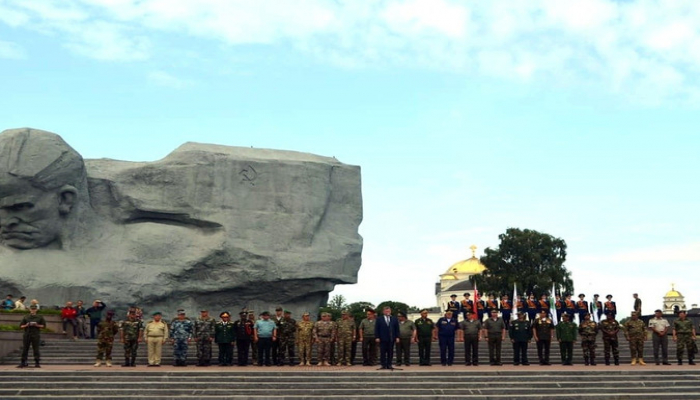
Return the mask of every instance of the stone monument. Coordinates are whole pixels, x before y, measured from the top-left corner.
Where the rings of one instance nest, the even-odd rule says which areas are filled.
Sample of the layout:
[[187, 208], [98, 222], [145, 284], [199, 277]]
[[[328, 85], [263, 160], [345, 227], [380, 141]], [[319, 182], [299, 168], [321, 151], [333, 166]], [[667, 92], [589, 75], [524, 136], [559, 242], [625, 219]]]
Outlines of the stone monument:
[[129, 162], [105, 159], [85, 160], [59, 136], [48, 132], [26, 128], [3, 131], [0, 135], [0, 291], [39, 299], [43, 306], [63, 304], [67, 300], [82, 299], [89, 303], [97, 297], [116, 309], [130, 304], [170, 312], [183, 307], [192, 313], [203, 307], [216, 311], [226, 309], [233, 312], [243, 307], [260, 311], [280, 304], [298, 314], [306, 310], [314, 314], [336, 284], [355, 283], [361, 262], [362, 239], [357, 230], [362, 219], [360, 168], [330, 158], [296, 152], [186, 143], [161, 160], [153, 162]]

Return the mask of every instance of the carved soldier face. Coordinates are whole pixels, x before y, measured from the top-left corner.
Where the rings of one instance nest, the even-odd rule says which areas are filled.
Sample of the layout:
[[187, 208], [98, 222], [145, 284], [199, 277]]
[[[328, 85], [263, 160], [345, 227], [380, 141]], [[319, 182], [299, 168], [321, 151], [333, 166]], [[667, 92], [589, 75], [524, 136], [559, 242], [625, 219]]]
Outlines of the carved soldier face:
[[57, 190], [48, 191], [32, 186], [28, 181], [11, 177], [5, 177], [0, 180], [0, 239], [4, 245], [14, 248], [23, 250], [49, 246], [54, 244], [60, 247], [60, 236], [64, 223], [64, 216], [70, 212], [75, 201], [77, 192], [73, 187], [67, 186]]

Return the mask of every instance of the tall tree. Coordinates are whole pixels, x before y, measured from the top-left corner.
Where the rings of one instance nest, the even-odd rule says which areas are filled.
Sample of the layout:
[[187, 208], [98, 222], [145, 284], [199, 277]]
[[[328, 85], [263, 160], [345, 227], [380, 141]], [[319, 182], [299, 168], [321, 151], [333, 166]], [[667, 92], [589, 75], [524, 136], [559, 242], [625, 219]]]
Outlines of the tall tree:
[[327, 307], [337, 310], [341, 311], [347, 306], [346, 299], [343, 295], [334, 295], [328, 302]]
[[348, 305], [347, 308], [348, 311], [353, 318], [357, 326], [366, 316], [366, 309], [374, 309], [373, 303], [367, 302], [356, 302]]
[[383, 313], [383, 308], [387, 306], [391, 308], [392, 312], [392, 315], [396, 315], [397, 312], [407, 313], [409, 306], [405, 303], [393, 301], [385, 301], [377, 305], [376, 311], [379, 316]]
[[474, 280], [478, 287], [480, 292], [494, 292], [498, 294], [512, 294], [513, 283], [517, 284], [518, 292], [522, 294], [532, 293], [538, 297], [551, 291], [553, 284], [567, 292], [573, 292], [573, 282], [570, 276], [570, 272], [563, 266], [566, 259], [566, 244], [564, 240], [547, 234], [532, 230], [526, 229], [509, 228], [504, 234], [499, 235], [500, 245], [496, 249], [486, 248], [480, 261], [488, 268], [480, 275], [475, 275]]

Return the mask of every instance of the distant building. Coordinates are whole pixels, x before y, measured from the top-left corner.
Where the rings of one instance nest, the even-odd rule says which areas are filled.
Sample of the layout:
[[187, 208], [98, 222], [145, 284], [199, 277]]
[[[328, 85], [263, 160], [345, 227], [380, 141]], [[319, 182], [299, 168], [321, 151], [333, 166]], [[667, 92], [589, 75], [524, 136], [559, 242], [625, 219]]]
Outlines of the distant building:
[[681, 310], [687, 310], [684, 297], [681, 293], [675, 290], [675, 286], [673, 283], [672, 286], [671, 291], [667, 292], [663, 299], [663, 314], [675, 314]]
[[457, 300], [460, 301], [464, 298], [463, 294], [469, 292], [473, 298], [474, 286], [470, 279], [475, 275], [480, 274], [487, 269], [476, 256], [476, 246], [472, 245], [470, 248], [472, 252], [472, 257], [468, 259], [460, 261], [454, 264], [444, 273], [440, 276], [440, 280], [435, 286], [436, 303], [441, 310], [445, 310], [452, 294], [457, 295]]

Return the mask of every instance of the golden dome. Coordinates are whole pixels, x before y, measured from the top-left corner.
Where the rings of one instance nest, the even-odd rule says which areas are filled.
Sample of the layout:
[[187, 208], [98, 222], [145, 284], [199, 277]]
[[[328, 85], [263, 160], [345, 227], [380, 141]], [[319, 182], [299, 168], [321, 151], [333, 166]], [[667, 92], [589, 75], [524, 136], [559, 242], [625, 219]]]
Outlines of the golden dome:
[[444, 275], [457, 274], [467, 274], [471, 275], [478, 274], [482, 273], [486, 268], [475, 255], [476, 246], [471, 246], [470, 248], [472, 251], [472, 257], [468, 259], [458, 262], [454, 264], [446, 271]]
[[682, 297], [681, 293], [675, 290], [675, 284], [672, 284], [672, 288], [671, 291], [667, 292], [667, 294], [663, 297]]

